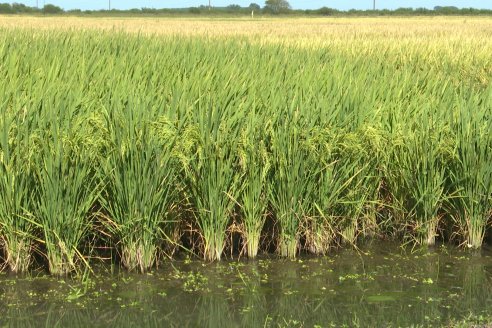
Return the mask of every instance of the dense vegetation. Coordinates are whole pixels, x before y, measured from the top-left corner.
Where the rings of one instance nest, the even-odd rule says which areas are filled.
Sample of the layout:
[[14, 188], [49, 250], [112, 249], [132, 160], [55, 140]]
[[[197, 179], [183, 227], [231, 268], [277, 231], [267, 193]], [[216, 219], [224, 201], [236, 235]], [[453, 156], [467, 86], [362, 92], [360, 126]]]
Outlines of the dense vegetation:
[[292, 9], [287, 1], [283, 0], [267, 0], [263, 7], [256, 3], [252, 3], [248, 6], [244, 7], [234, 4], [224, 7], [218, 7], [214, 6], [210, 7], [203, 5], [198, 7], [180, 8], [134, 8], [126, 10], [110, 8], [98, 10], [82, 10], [78, 9], [66, 10], [60, 7], [50, 4], [46, 4], [41, 8], [28, 6], [18, 3], [0, 3], [0, 14], [54, 14], [59, 15], [63, 14], [78, 15], [135, 15], [184, 16], [194, 15], [211, 16], [249, 16], [253, 11], [255, 15], [312, 16], [426, 16], [488, 16], [492, 15], [492, 10], [487, 9], [469, 8], [460, 8], [452, 6], [437, 6], [431, 9], [427, 8], [400, 8], [393, 10], [384, 9], [368, 10], [353, 9], [346, 11], [339, 10], [327, 7], [322, 7], [318, 9]]
[[478, 36], [465, 42], [429, 41], [417, 38], [394, 43], [381, 38], [347, 43], [346, 34], [338, 45], [312, 47], [294, 43], [258, 42], [242, 37], [223, 39], [176, 36], [146, 37], [117, 33], [5, 30], [0, 35], [0, 95], [0, 234], [5, 263], [14, 272], [28, 271], [35, 254], [42, 254], [53, 274], [67, 274], [104, 248], [115, 249], [123, 267], [145, 271], [152, 267], [163, 253], [169, 256], [185, 247], [209, 260], [221, 260], [225, 249], [254, 257], [259, 250], [277, 250], [281, 256], [295, 257], [299, 250], [323, 255], [336, 245], [355, 244], [362, 237], [392, 238], [430, 246], [439, 239], [479, 249], [490, 226], [492, 207], [492, 101], [490, 39]]

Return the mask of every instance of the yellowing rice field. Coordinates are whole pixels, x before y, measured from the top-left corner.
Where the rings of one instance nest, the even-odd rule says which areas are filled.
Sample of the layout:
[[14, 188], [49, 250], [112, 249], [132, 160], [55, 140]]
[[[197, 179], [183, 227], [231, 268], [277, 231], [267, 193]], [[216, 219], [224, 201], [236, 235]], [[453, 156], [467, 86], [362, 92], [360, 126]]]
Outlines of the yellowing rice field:
[[18, 273], [46, 264], [52, 274], [66, 274], [91, 265], [91, 259], [107, 256], [129, 270], [146, 271], [181, 252], [192, 252], [211, 262], [233, 254], [254, 257], [260, 252], [274, 252], [291, 259], [301, 252], [326, 255], [333, 247], [354, 247], [361, 239], [382, 238], [425, 246], [443, 242], [476, 249], [490, 240], [492, 204], [492, 18], [361, 18], [231, 19], [107, 18], [5, 16], [0, 17], [0, 238], [5, 268]]

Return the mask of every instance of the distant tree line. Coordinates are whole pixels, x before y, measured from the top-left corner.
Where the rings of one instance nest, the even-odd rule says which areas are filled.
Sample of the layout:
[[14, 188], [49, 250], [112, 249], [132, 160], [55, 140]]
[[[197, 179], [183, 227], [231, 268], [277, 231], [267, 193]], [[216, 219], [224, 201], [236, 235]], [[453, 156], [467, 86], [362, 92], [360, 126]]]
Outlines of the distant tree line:
[[61, 8], [57, 6], [51, 4], [47, 4], [40, 8], [27, 6], [23, 4], [19, 3], [12, 3], [14, 4], [6, 3], [0, 3], [0, 14], [16, 14], [35, 13], [58, 14], [66, 12]]
[[133, 15], [137, 14], [152, 15], [249, 15], [252, 11], [256, 14], [273, 15], [292, 15], [325, 16], [424, 16], [451, 15], [492, 15], [492, 10], [469, 8], [459, 8], [452, 6], [437, 6], [432, 9], [422, 8], [400, 8], [393, 10], [361, 10], [353, 9], [346, 11], [342, 11], [327, 7], [306, 10], [292, 9], [288, 1], [284, 0], [266, 0], [263, 7], [256, 3], [252, 3], [246, 7], [235, 4], [230, 5], [226, 7], [212, 7], [204, 6], [176, 9], [171, 9], [137, 8], [125, 10], [113, 9], [111, 11], [105, 10], [87, 10], [83, 11], [78, 9], [65, 11], [61, 8], [51, 4], [47, 4], [41, 8], [27, 6], [19, 3], [0, 3], [0, 14], [84, 14], [88, 15], [95, 14]]

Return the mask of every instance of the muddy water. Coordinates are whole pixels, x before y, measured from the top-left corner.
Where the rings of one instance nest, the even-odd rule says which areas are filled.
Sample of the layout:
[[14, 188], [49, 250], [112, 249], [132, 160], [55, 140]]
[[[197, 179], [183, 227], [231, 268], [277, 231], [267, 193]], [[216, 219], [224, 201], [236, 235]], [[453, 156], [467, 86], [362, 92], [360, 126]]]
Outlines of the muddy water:
[[388, 243], [374, 243], [361, 247], [359, 252], [352, 250], [339, 250], [325, 257], [301, 257], [295, 261], [264, 257], [254, 261], [237, 260], [206, 264], [199, 260], [185, 259], [168, 263], [153, 273], [143, 275], [111, 272], [109, 267], [81, 283], [68, 279], [57, 279], [43, 275], [36, 277], [16, 277], [4, 273], [0, 275], [0, 327], [258, 327], [384, 327], [441, 326], [467, 318], [492, 317], [492, 249], [486, 249], [473, 253], [448, 247], [420, 250], [403, 249]]

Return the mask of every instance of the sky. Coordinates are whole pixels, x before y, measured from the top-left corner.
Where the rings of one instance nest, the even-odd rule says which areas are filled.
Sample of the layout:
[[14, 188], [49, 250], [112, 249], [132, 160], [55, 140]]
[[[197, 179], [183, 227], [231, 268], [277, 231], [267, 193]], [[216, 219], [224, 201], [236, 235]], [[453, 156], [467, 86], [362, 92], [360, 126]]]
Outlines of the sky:
[[[401, 7], [411, 7], [415, 8], [420, 7], [432, 8], [435, 6], [441, 6], [472, 7], [477, 8], [492, 9], [492, 0], [376, 0], [377, 8], [382, 9], [393, 9]], [[208, 5], [208, 0], [111, 0], [111, 4], [112, 8], [122, 9], [139, 8], [145, 7], [150, 8], [180, 8], [204, 5]], [[324, 6], [341, 10], [356, 9], [371, 9], [373, 0], [290, 0], [289, 2], [294, 9], [312, 9], [319, 8]], [[41, 7], [45, 3], [50, 3], [61, 7], [67, 10], [74, 9], [108, 9], [108, 0], [29, 0], [21, 1], [17, 0], [12, 2], [23, 3], [29, 6], [36, 6], [37, 1]], [[213, 6], [226, 6], [232, 4], [238, 4], [242, 6], [247, 6], [253, 2], [264, 6], [264, 0], [211, 0]], [[0, 0], [1, 3], [6, 1]]]

